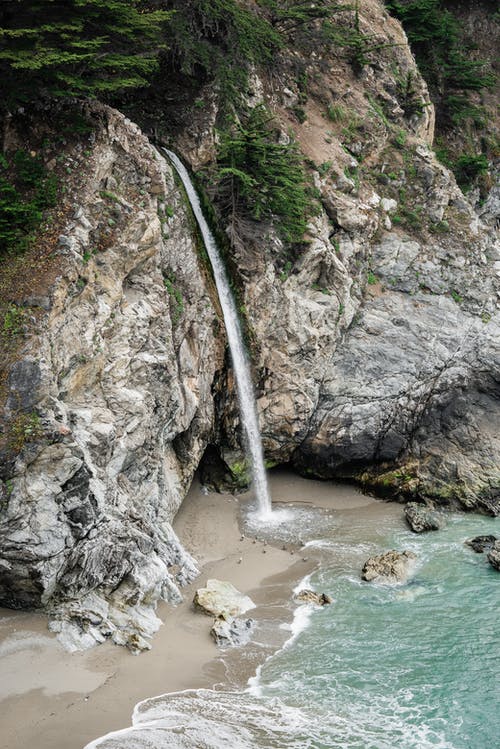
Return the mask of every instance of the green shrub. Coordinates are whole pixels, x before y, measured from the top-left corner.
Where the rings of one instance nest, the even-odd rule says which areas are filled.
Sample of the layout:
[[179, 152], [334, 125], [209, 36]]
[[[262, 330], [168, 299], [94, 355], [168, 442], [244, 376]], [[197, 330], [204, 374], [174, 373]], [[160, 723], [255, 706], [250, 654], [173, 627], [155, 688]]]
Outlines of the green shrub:
[[458, 184], [463, 188], [471, 185], [478, 176], [487, 172], [488, 168], [488, 160], [484, 154], [474, 155], [462, 154], [453, 164], [453, 168]]
[[57, 199], [58, 183], [56, 175], [47, 172], [42, 161], [19, 149], [9, 161], [4, 155], [0, 155], [0, 255], [23, 253], [28, 248], [42, 219], [44, 210], [55, 205]]
[[327, 108], [327, 115], [329, 119], [333, 122], [341, 122], [345, 119], [346, 115], [345, 109], [342, 105], [338, 104], [330, 104]]
[[26, 312], [21, 308], [13, 304], [10, 304], [4, 313], [1, 333], [4, 340], [12, 339], [22, 335], [23, 334]]
[[217, 80], [223, 105], [239, 101], [247, 86], [249, 64], [271, 65], [282, 46], [282, 37], [258, 7], [248, 7], [237, 0], [171, 0], [168, 6], [175, 11], [167, 29], [167, 42], [169, 50], [166, 56], [166, 66], [170, 73], [175, 72], [192, 80], [195, 87], [207, 80]]
[[37, 413], [23, 413], [18, 415], [10, 426], [9, 435], [9, 447], [17, 452], [21, 451], [25, 444], [39, 440], [44, 434], [40, 418]]
[[176, 285], [176, 277], [174, 272], [171, 271], [164, 275], [164, 285], [170, 297], [172, 304], [171, 314], [172, 324], [176, 325], [184, 311], [184, 304], [182, 294], [178, 287]]
[[[480, 90], [495, 85], [495, 75], [485, 70], [486, 61], [471, 59], [467, 46], [464, 42], [459, 22], [445, 6], [444, 0], [386, 0], [387, 7], [402, 23], [405, 30], [421, 71], [429, 86], [432, 95], [437, 104], [438, 119], [445, 127], [455, 124], [463, 117], [479, 117], [479, 108], [471, 104], [467, 92]], [[407, 87], [405, 99], [410, 95], [410, 107], [412, 101], [411, 88]]]

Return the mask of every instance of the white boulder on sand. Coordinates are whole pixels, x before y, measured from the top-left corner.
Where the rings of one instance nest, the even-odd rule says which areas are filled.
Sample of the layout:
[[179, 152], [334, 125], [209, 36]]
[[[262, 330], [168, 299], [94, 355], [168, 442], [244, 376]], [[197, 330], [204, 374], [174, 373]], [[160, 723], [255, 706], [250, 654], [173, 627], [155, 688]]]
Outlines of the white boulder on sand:
[[238, 616], [255, 607], [254, 602], [247, 596], [238, 591], [231, 583], [214, 579], [209, 579], [205, 588], [201, 588], [196, 591], [193, 601], [194, 605], [199, 608], [205, 613], [212, 616], [226, 618]]

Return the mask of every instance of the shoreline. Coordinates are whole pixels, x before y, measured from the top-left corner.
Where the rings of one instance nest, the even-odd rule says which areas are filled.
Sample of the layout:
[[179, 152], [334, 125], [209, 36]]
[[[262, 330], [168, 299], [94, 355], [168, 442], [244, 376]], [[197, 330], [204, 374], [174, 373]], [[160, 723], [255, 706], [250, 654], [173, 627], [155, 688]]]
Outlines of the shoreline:
[[[125, 649], [106, 643], [83, 653], [68, 654], [46, 628], [47, 618], [41, 613], [0, 611], [0, 661], [3, 687], [0, 691], [2, 715], [2, 748], [17, 749], [35, 746], [39, 749], [81, 749], [99, 737], [129, 726], [135, 704], [156, 695], [198, 688], [241, 689], [267, 656], [279, 649], [290, 636], [290, 630], [279, 625], [294, 620], [293, 588], [320, 563], [320, 558], [310, 553], [305, 558], [291, 541], [279, 547], [242, 535], [239, 525], [240, 504], [248, 500], [230, 495], [203, 494], [195, 481], [174, 522], [174, 528], [182, 543], [198, 562], [201, 572], [194, 582], [182, 589], [184, 601], [176, 607], [162, 603], [156, 611], [164, 623], [152, 641], [152, 650], [134, 657]], [[255, 634], [248, 645], [225, 650], [217, 648], [210, 636], [211, 618], [193, 609], [192, 602], [195, 590], [205, 584], [208, 576], [228, 580], [255, 602], [256, 607], [249, 615], [256, 620]], [[358, 492], [354, 487], [307, 480], [283, 471], [270, 475], [274, 501], [292, 506], [312, 505], [350, 513], [370, 512], [388, 505]]]

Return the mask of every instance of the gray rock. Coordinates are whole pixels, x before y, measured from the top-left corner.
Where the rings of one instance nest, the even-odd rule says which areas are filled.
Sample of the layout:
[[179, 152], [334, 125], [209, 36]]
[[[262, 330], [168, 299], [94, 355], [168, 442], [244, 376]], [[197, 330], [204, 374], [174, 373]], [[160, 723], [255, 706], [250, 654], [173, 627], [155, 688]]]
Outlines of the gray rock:
[[426, 505], [412, 502], [405, 505], [405, 517], [412, 531], [419, 533], [435, 530], [439, 530], [444, 527], [445, 522], [442, 515]]
[[362, 579], [366, 581], [390, 584], [406, 582], [417, 557], [413, 552], [407, 551], [400, 552], [392, 550], [378, 556], [369, 558], [365, 563], [362, 570]]
[[[115, 110], [93, 103], [91, 116], [98, 122], [91, 154], [82, 167], [78, 194], [70, 197], [78, 205], [77, 220], [72, 217], [61, 231], [60, 248], [73, 251], [61, 255], [60, 275], [43, 297], [42, 309], [51, 306], [29, 338], [29, 353], [11, 367], [8, 380], [7, 420], [36, 409], [44, 429], [43, 441], [28, 444], [3, 467], [7, 488], [0, 515], [0, 602], [11, 607], [47, 607], [59, 637], [69, 648], [84, 647], [108, 637], [135, 650], [143, 648], [160, 623], [154, 612], [158, 599], [179, 600], [179, 586], [194, 578], [197, 567], [174, 535], [170, 524], [186, 493], [214, 427], [213, 381], [224, 360], [224, 336], [212, 303], [213, 287], [200, 261], [184, 199], [168, 167], [137, 128]], [[158, 205], [169, 205], [173, 213], [166, 237], [162, 235]], [[175, 277], [176, 294], [183, 299], [182, 312], [164, 285], [164, 276]], [[104, 186], [112, 185], [118, 202], [101, 198]], [[107, 238], [96, 252], [98, 237]], [[109, 217], [114, 220], [114, 232], [109, 231]], [[79, 278], [78, 295], [73, 293]]]
[[500, 571], [500, 542], [498, 539], [492, 547], [487, 556], [487, 558], [492, 567], [498, 571]]
[[226, 618], [223, 617], [215, 619], [210, 632], [217, 645], [224, 648], [226, 647], [241, 646], [250, 640], [253, 623], [253, 619], [243, 619], [229, 616]]
[[30, 357], [15, 362], [11, 367], [8, 378], [8, 394], [6, 406], [7, 411], [12, 413], [25, 412], [32, 410], [39, 400], [39, 389], [41, 382], [41, 371], [39, 363]]
[[473, 549], [477, 553], [483, 553], [490, 550], [498, 539], [493, 535], [482, 535], [476, 537], [472, 539], [467, 540], [465, 543]]
[[305, 589], [298, 592], [295, 596], [295, 600], [304, 603], [312, 604], [320, 606], [331, 604], [333, 600], [330, 596], [325, 593], [319, 593], [315, 591], [307, 589]]
[[210, 578], [207, 582], [206, 587], [198, 589], [195, 594], [193, 602], [195, 606], [208, 615], [226, 619], [238, 616], [255, 607], [255, 605], [251, 599], [237, 590], [231, 583]]

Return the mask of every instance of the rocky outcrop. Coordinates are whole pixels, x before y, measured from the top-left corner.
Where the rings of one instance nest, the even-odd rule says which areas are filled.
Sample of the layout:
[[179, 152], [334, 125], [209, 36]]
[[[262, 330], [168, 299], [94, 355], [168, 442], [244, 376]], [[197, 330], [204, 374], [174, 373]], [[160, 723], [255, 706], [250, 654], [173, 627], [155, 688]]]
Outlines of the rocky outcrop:
[[253, 619], [244, 619], [228, 616], [215, 619], [215, 620], [210, 632], [216, 644], [220, 647], [224, 648], [228, 647], [241, 646], [250, 640], [253, 623]]
[[196, 591], [193, 602], [196, 608], [200, 609], [205, 614], [219, 618], [223, 618], [227, 620], [230, 617], [237, 617], [256, 606], [249, 597], [239, 592], [231, 583], [214, 579], [208, 579], [205, 588], [200, 588]]
[[4, 499], [0, 513], [0, 603], [13, 607], [48, 607], [54, 628], [71, 647], [86, 646], [107, 637], [138, 650], [147, 646], [146, 639], [160, 624], [153, 611], [158, 599], [179, 600], [178, 586], [193, 578], [196, 565], [179, 543], [170, 524], [184, 496], [213, 429], [214, 411], [211, 390], [217, 369], [223, 365], [224, 346], [218, 315], [214, 310], [212, 283], [198, 255], [189, 214], [169, 168], [136, 126], [115, 111], [97, 105], [87, 114], [92, 124], [92, 135], [78, 147], [85, 150], [83, 181], [73, 199], [72, 217], [59, 239], [60, 275], [47, 293], [47, 312], [10, 371], [4, 415], [9, 423], [22, 425], [19, 443], [4, 465]]
[[492, 567], [496, 570], [500, 572], [500, 541], [496, 540], [491, 549], [487, 555], [487, 558]]
[[479, 553], [483, 553], [490, 550], [494, 545], [497, 539], [494, 535], [482, 535], [466, 541], [466, 544], [473, 549], [474, 552]]
[[295, 600], [301, 603], [312, 604], [318, 606], [322, 606], [327, 605], [332, 603], [332, 598], [328, 594], [324, 593], [319, 593], [315, 591], [307, 589], [305, 589], [298, 592], [295, 596]]
[[405, 583], [413, 567], [417, 557], [413, 552], [407, 551], [400, 552], [392, 550], [368, 559], [365, 563], [362, 570], [362, 579], [366, 581], [386, 584]]
[[444, 527], [445, 522], [442, 515], [426, 505], [411, 502], [405, 505], [405, 517], [412, 531], [418, 533], [435, 530], [439, 530]]

